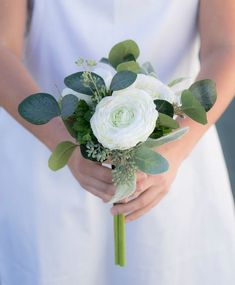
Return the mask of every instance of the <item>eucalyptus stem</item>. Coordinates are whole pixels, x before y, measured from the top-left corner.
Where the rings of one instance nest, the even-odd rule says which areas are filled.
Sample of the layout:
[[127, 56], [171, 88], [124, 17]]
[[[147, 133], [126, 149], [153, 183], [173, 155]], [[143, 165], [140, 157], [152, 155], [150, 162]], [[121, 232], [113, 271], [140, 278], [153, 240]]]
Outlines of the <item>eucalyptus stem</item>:
[[126, 265], [126, 254], [125, 235], [125, 215], [123, 214], [119, 214], [114, 216], [114, 233], [115, 253], [115, 264], [123, 267], [124, 266]]

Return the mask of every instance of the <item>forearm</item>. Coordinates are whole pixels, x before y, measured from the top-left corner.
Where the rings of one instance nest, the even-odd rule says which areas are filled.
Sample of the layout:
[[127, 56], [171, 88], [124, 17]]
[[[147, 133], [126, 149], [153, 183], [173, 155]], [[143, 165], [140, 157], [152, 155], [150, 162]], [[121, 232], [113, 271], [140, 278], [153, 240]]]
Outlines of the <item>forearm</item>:
[[22, 125], [26, 128], [48, 147], [51, 149], [53, 149], [57, 143], [63, 140], [71, 139], [63, 124], [62, 120], [58, 118], [53, 119], [52, 121], [45, 125], [35, 126], [26, 122], [24, 119], [22, 119], [18, 113], [18, 106], [21, 101], [30, 94], [35, 93], [39, 91], [38, 87], [27, 70], [16, 56], [6, 48], [0, 46], [0, 68], [1, 72], [0, 81], [0, 105], [13, 117]]
[[175, 145], [179, 152], [180, 159], [185, 159], [199, 140], [204, 134], [218, 119], [232, 100], [235, 92], [235, 52], [234, 48], [224, 48], [226, 47], [219, 49], [209, 55], [205, 56], [201, 60], [201, 69], [198, 75], [197, 80], [206, 79], [211, 79], [216, 82], [217, 96], [217, 100], [215, 104], [211, 110], [207, 113], [208, 119], [208, 125], [202, 125], [195, 122], [188, 118], [186, 118], [180, 122], [181, 127], [188, 126], [190, 131], [180, 140], [175, 143]]

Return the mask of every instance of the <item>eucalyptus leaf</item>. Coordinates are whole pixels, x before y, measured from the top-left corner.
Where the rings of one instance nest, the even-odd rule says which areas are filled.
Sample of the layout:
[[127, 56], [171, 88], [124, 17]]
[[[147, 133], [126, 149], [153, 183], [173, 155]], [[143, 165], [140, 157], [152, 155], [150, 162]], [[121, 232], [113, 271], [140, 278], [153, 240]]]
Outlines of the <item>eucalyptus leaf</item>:
[[165, 114], [161, 113], [159, 113], [159, 116], [157, 122], [158, 125], [166, 127], [173, 129], [175, 129], [179, 128], [179, 126], [178, 122], [171, 117]]
[[182, 92], [181, 99], [181, 104], [182, 102], [181, 111], [182, 111], [189, 117], [194, 120], [202, 124], [206, 124], [207, 123], [207, 119], [206, 112], [204, 108], [197, 99], [193, 96], [191, 91], [189, 90], [185, 90]]
[[166, 144], [179, 139], [180, 138], [187, 132], [189, 128], [187, 127], [186, 127], [175, 131], [167, 135], [160, 137], [162, 138], [154, 139], [148, 138], [142, 145], [142, 146], [152, 148], [160, 146], [164, 144]]
[[127, 88], [129, 86], [134, 83], [137, 77], [137, 74], [133, 72], [129, 71], [120, 71], [115, 74], [112, 80], [110, 85], [110, 89], [113, 91], [115, 91]]
[[37, 93], [29, 96], [20, 103], [18, 109], [19, 114], [26, 120], [31, 123], [37, 125], [41, 125], [46, 123], [50, 121], [51, 119], [60, 115], [60, 108], [58, 103], [55, 98], [51, 95], [46, 93]]
[[175, 79], [169, 82], [168, 85], [169, 87], [173, 87], [174, 85], [178, 84], [187, 79], [186, 77], [182, 77]]
[[135, 60], [138, 58], [139, 54], [139, 48], [137, 44], [132, 40], [126, 40], [114, 45], [109, 54], [108, 59], [111, 65], [115, 68], [121, 63], [126, 61]]
[[75, 111], [78, 105], [78, 99], [75, 95], [69, 94], [62, 98], [61, 105], [61, 115], [63, 119], [67, 118], [72, 115]]
[[69, 141], [64, 141], [56, 146], [55, 150], [54, 150], [49, 159], [48, 164], [50, 168], [51, 169], [55, 171], [58, 170], [66, 165], [73, 152], [78, 145], [75, 144]]
[[106, 64], [110, 65], [108, 58], [102, 57], [100, 60], [100, 62]]
[[[93, 95], [93, 94], [97, 87], [98, 89], [105, 88], [105, 83], [102, 77], [95, 73], [91, 72], [90, 73], [92, 77], [92, 82], [86, 83], [84, 81], [84, 73], [86, 72], [77, 72], [66, 77], [64, 80], [65, 85], [75, 91], [84, 94], [89, 95]], [[96, 88], [95, 86], [96, 84]]]
[[206, 112], [210, 110], [216, 101], [217, 97], [216, 86], [214, 81], [207, 79], [206, 80], [202, 80], [198, 81], [191, 85], [189, 89], [194, 97], [199, 101], [204, 108], [205, 108]]
[[146, 62], [142, 64], [142, 70], [145, 72], [143, 73], [150, 74], [156, 74], [156, 73], [151, 63], [150, 62]]
[[68, 131], [72, 137], [76, 139], [77, 137], [77, 132], [73, 129], [73, 125], [76, 120], [75, 116], [73, 116], [63, 119], [62, 117], [65, 126]]
[[172, 104], [165, 100], [156, 99], [155, 101], [154, 99], [155, 106], [156, 104], [156, 110], [157, 108], [158, 112], [165, 114], [171, 117], [173, 117], [174, 113], [174, 108]]
[[108, 203], [112, 204], [115, 203], [119, 202], [119, 201], [128, 197], [134, 193], [136, 189], [136, 176], [134, 175], [129, 179], [128, 183], [124, 184], [119, 184], [116, 186], [116, 190], [114, 195]]
[[169, 167], [168, 161], [162, 156], [158, 153], [154, 151], [149, 148], [142, 145], [142, 146], [136, 151], [134, 159], [138, 169], [145, 173], [154, 175], [155, 174], [159, 174], [167, 171]]
[[118, 73], [120, 71], [124, 71], [126, 70], [131, 71], [135, 73], [139, 73], [141, 72], [141, 68], [137, 62], [133, 61], [128, 61], [126, 62], [120, 63], [117, 67], [117, 69]]

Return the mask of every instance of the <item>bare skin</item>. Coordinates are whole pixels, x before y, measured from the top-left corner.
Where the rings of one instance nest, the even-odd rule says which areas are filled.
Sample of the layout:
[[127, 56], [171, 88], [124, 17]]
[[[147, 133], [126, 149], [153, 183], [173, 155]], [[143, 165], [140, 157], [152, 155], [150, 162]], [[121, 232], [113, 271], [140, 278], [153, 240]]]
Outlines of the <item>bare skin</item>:
[[[190, 126], [190, 131], [180, 141], [172, 143], [157, 149], [161, 154], [167, 158], [171, 166], [167, 173], [153, 176], [138, 173], [136, 196], [133, 200], [115, 206], [111, 209], [113, 214], [120, 213], [125, 213], [127, 222], [137, 219], [159, 203], [164, 196], [170, 191], [170, 187], [182, 162], [190, 153], [196, 144], [210, 126], [214, 124], [232, 100], [235, 90], [235, 39], [232, 35], [235, 24], [235, 0], [201, 0], [199, 12], [199, 27], [201, 39], [201, 69], [198, 75], [198, 79], [211, 78], [217, 83], [218, 99], [214, 107], [209, 113], [209, 122], [205, 127], [186, 119], [180, 124], [183, 126]], [[20, 118], [17, 112], [18, 104], [28, 95], [38, 91], [38, 87], [21, 61], [24, 43], [23, 39], [25, 30], [26, 16], [26, 0], [0, 0], [0, 68], [1, 72], [0, 81], [0, 103], [15, 119], [32, 133], [51, 150], [62, 140], [72, 140], [65, 129], [62, 122], [58, 117], [48, 124], [43, 126], [32, 126]], [[109, 201], [115, 190], [111, 178], [111, 170], [96, 163], [88, 161], [81, 157], [78, 149], [69, 162], [70, 170], [81, 185], [89, 192], [105, 201]]]

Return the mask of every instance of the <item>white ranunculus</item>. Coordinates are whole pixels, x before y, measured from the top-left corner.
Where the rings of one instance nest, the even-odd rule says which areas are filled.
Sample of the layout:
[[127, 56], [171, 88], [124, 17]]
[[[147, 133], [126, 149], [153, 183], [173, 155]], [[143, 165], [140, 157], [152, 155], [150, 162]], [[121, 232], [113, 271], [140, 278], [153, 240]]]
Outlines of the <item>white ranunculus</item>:
[[70, 94], [75, 95], [78, 99], [83, 100], [85, 100], [88, 105], [91, 105], [92, 102], [91, 97], [90, 95], [86, 95], [75, 91], [69, 88], [64, 88], [61, 95], [63, 96], [61, 97], [63, 97]]
[[142, 90], [132, 88], [123, 90], [117, 92], [113, 92], [113, 96], [108, 96], [104, 98], [97, 104], [95, 112], [90, 121], [93, 132], [97, 139], [103, 146], [112, 150], [115, 149], [128, 149], [135, 146], [140, 142], [146, 141], [149, 136], [153, 131], [155, 127], [158, 114], [154, 103], [150, 95]]
[[108, 64], [103, 63], [99, 63], [94, 67], [95, 68], [91, 71], [97, 74], [103, 78], [107, 89], [109, 89], [112, 79], [116, 72], [114, 68]]
[[173, 103], [175, 98], [175, 95], [172, 89], [156, 78], [150, 75], [140, 74], [138, 74], [137, 77], [136, 81], [130, 86], [127, 88], [131, 88], [133, 87], [138, 89], [143, 90], [149, 93], [153, 99], [154, 100], [159, 99], [169, 101], [167, 102]]

